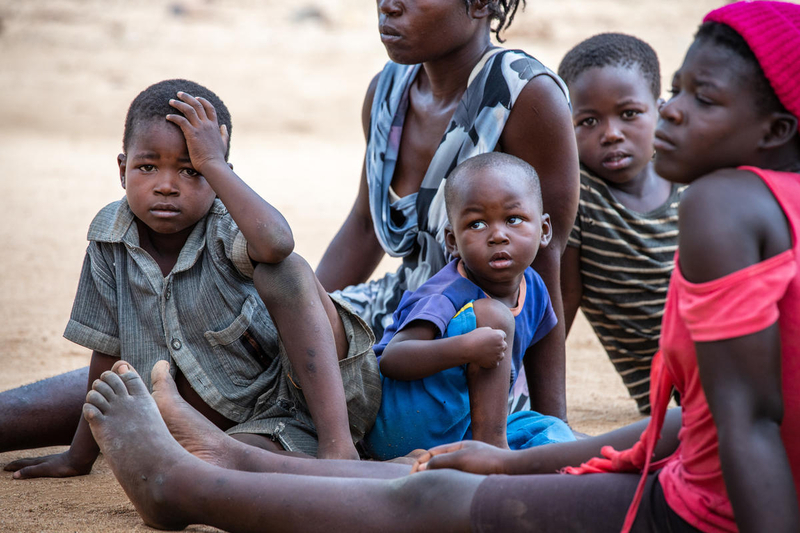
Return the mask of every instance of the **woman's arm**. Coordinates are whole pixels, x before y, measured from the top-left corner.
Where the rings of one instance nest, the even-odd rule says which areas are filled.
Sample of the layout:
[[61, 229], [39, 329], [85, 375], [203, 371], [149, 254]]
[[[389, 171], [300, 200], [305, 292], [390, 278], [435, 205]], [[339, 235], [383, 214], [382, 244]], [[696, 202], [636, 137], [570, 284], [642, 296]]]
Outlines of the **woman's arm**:
[[[327, 291], [337, 290], [366, 281], [378, 265], [385, 254], [375, 234], [369, 203], [369, 191], [365, 164], [362, 164], [359, 190], [353, 206], [344, 223], [327, 248], [316, 270], [317, 277]], [[366, 140], [369, 132], [371, 109], [378, 78], [377, 74], [369, 85], [362, 108], [362, 126]]]
[[548, 247], [540, 251], [532, 265], [546, 283], [559, 324], [541, 341], [543, 356], [525, 365], [532, 405], [538, 405], [541, 412], [566, 419], [566, 400], [565, 331], [564, 312], [561, 295], [560, 270], [561, 257], [577, 212], [579, 193], [579, 169], [577, 148], [570, 110], [563, 92], [549, 76], [538, 76], [529, 82], [519, 96], [512, 109], [501, 138], [502, 151], [521, 158], [533, 166], [539, 174], [545, 211], [551, 215], [553, 231], [552, 239]]
[[565, 335], [568, 335], [570, 331], [579, 307], [582, 296], [582, 280], [580, 272], [580, 249], [572, 246], [567, 246], [565, 251], [561, 259], [561, 291], [564, 309], [564, 313]]

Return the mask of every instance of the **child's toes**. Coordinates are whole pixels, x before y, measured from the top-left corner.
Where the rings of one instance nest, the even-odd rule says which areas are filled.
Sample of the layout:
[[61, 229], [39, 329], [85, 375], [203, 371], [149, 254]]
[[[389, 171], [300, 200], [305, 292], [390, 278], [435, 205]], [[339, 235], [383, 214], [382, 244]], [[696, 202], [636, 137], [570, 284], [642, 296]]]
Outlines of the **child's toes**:
[[[94, 404], [90, 402], [89, 395], [87, 396], [87, 403], [83, 404], [82, 412], [84, 417], [88, 422], [92, 422], [101, 419], [103, 416], [103, 414], [99, 408]], [[93, 391], [90, 391], [90, 395]]]
[[106, 371], [101, 374], [100, 379], [103, 383], [107, 384], [112, 390], [113, 394], [120, 395], [127, 395], [127, 389], [124, 383], [119, 375], [112, 371]]
[[96, 379], [92, 384], [92, 391], [95, 391], [101, 395], [107, 400], [111, 398], [117, 394], [112, 387], [105, 381], [101, 379]]

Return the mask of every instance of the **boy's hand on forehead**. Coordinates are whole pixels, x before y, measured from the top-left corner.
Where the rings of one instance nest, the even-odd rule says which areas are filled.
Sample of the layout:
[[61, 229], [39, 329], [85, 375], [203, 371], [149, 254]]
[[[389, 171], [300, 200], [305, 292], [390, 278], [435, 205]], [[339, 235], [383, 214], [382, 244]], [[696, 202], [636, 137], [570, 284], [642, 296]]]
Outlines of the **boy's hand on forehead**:
[[184, 92], [177, 92], [178, 99], [171, 99], [169, 104], [184, 115], [174, 114], [167, 115], [166, 119], [180, 127], [186, 140], [188, 152], [194, 169], [202, 174], [206, 174], [204, 168], [216, 164], [227, 165], [225, 157], [228, 141], [228, 133], [225, 125], [219, 126], [216, 111], [210, 102], [202, 97], [196, 98]]

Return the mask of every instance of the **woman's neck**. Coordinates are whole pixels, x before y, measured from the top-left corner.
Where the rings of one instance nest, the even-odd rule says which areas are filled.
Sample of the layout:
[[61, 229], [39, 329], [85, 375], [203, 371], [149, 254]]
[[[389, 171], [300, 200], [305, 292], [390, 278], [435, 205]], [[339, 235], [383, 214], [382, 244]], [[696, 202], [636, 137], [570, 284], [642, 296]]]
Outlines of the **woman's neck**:
[[418, 91], [425, 93], [429, 93], [434, 100], [445, 102], [460, 98], [467, 85], [470, 75], [475, 67], [488, 50], [492, 48], [488, 27], [485, 34], [471, 41], [466, 45], [442, 57], [423, 63], [421, 72], [417, 77]]

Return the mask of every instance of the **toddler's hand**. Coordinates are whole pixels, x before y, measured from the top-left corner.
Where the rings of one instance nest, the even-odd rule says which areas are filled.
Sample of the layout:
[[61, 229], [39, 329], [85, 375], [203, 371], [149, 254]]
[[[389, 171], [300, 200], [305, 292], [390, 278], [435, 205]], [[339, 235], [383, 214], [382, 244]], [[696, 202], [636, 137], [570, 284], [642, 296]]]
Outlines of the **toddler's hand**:
[[174, 114], [167, 115], [166, 119], [180, 127], [186, 140], [190, 158], [195, 170], [205, 175], [203, 168], [212, 163], [227, 165], [225, 158], [229, 135], [225, 125], [219, 126], [215, 109], [209, 101], [201, 97], [195, 98], [187, 93], [177, 92], [178, 100], [174, 99], [170, 100], [170, 105], [180, 111], [184, 115]]
[[502, 330], [489, 327], [480, 327], [465, 334], [469, 340], [469, 345], [468, 349], [472, 356], [472, 362], [483, 368], [496, 368], [504, 358], [506, 351], [508, 347], [506, 341], [506, 333]]

